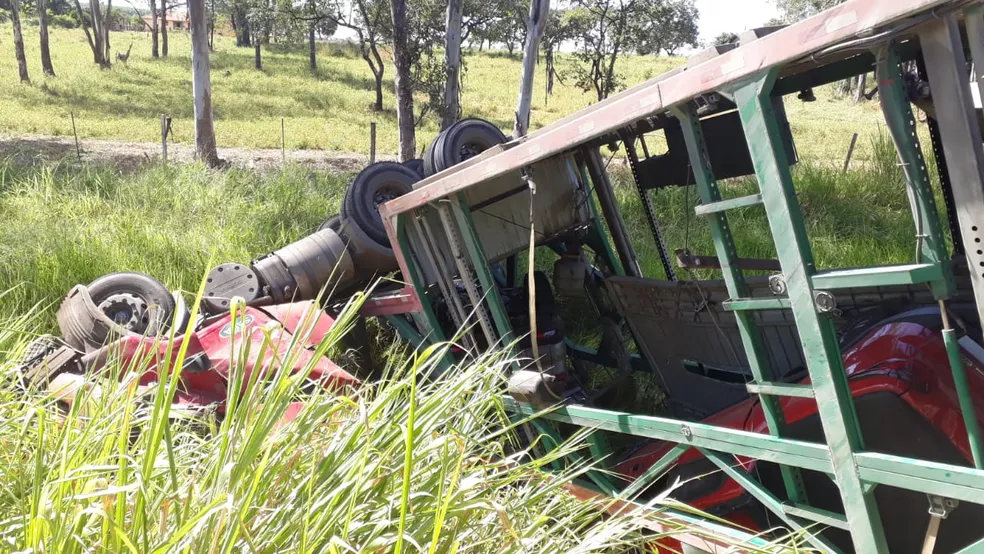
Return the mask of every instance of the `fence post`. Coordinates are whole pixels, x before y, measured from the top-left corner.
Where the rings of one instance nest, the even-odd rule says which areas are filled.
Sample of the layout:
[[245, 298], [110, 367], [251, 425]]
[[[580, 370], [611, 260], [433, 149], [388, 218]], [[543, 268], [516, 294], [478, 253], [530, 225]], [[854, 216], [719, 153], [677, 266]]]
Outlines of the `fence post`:
[[76, 126], [74, 115], [74, 112], [70, 112], [74, 138], [77, 155], [77, 159], [80, 164], [81, 162], [81, 154], [78, 136]]
[[852, 137], [846, 157], [844, 163], [842, 171], [845, 172], [848, 170], [850, 162], [852, 158], [853, 152], [855, 148], [858, 137], [858, 133], [854, 132]]
[[281, 118], [282, 142], [282, 167], [285, 163], [285, 122], [283, 117]]
[[375, 163], [376, 153], [376, 122], [372, 121], [370, 127], [370, 143], [369, 164], [371, 165]]
[[167, 115], [162, 113], [160, 117], [162, 149], [162, 158], [165, 163], [168, 161], [168, 157], [167, 138], [170, 131], [170, 119]]

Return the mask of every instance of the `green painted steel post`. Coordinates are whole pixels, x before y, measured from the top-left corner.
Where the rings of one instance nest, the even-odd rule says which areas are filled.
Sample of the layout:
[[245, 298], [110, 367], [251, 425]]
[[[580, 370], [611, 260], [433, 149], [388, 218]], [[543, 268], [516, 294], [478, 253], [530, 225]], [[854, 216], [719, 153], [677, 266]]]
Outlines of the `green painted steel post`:
[[[746, 472], [734, 467], [732, 461], [736, 465], [737, 461], [714, 451], [698, 448], [701, 453], [732, 479], [739, 483], [743, 489], [747, 491], [767, 508], [795, 530], [804, 530], [805, 525], [788, 515], [783, 509], [783, 503], [759, 482]], [[804, 537], [812, 544], [824, 552], [836, 553], [841, 551], [828, 541], [817, 534], [807, 531]]]
[[511, 325], [500, 296], [499, 291], [489, 268], [488, 262], [474, 227], [469, 208], [462, 198], [455, 195], [450, 201], [450, 208], [458, 224], [469, 257], [485, 295], [485, 302], [489, 309], [503, 345], [508, 347], [514, 340]]
[[[699, 119], [692, 106], [688, 105], [670, 110], [680, 122], [700, 198], [704, 205], [719, 202], [722, 198], [710, 165], [710, 161]], [[708, 223], [726, 284], [731, 299], [746, 298], [750, 295], [742, 273], [735, 265], [738, 256], [726, 214], [722, 212], [707, 216]], [[750, 370], [756, 382], [761, 383], [772, 382], [776, 375], [768, 363], [768, 357], [752, 312], [748, 311], [735, 311], [741, 338], [749, 363]], [[781, 436], [786, 423], [779, 399], [771, 395], [760, 395], [763, 411], [770, 433], [774, 436]], [[806, 503], [806, 494], [801, 474], [798, 469], [781, 464], [780, 471], [790, 500]]]
[[[552, 421], [544, 419], [533, 419], [532, 423], [542, 435], [549, 438], [555, 448], [560, 446], [564, 442]], [[586, 473], [588, 478], [593, 482], [606, 494], [614, 497], [617, 493], [617, 489], [608, 477], [602, 473], [596, 470], [588, 470]], [[576, 463], [583, 463], [583, 457], [576, 453], [572, 452], [568, 457]]]
[[[416, 338], [433, 343], [448, 340], [444, 336], [437, 318], [429, 301], [424, 285], [424, 281], [417, 266], [407, 233], [407, 219], [414, 216], [414, 211], [397, 215], [396, 226], [398, 245], [404, 255], [409, 275], [404, 276], [413, 287], [422, 307], [422, 318], [430, 328], [429, 334], [423, 337], [416, 333], [404, 337], [413, 343]], [[455, 364], [449, 351], [442, 359], [439, 366], [442, 372], [447, 370]]]
[[[602, 257], [612, 270], [615, 275], [622, 276], [626, 274], [618, 258], [617, 258], [605, 232], [601, 224], [601, 218], [596, 204], [590, 190], [585, 192], [585, 198], [589, 208], [591, 216], [591, 223], [588, 230], [589, 236], [585, 242], [593, 246], [591, 243], [597, 243], [600, 248], [596, 253]], [[578, 159], [577, 168], [582, 183], [588, 183], [588, 178], [584, 162]]]
[[633, 499], [655, 481], [687, 451], [691, 448], [685, 444], [678, 444], [665, 454], [655, 463], [647, 469], [630, 484], [620, 492], [619, 496], [628, 499]]
[[773, 68], [760, 75], [757, 79], [734, 90], [734, 98], [738, 108], [787, 288], [791, 306], [814, 389], [822, 425], [830, 450], [833, 470], [842, 499], [856, 551], [874, 554], [887, 552], [885, 533], [874, 495], [866, 494], [857, 470], [854, 454], [863, 450], [862, 437], [833, 323], [828, 317], [819, 315], [816, 310], [811, 279], [816, 270], [800, 206], [797, 199], [781, 134], [770, 95], [779, 70]]
[[876, 74], [882, 111], [900, 159], [905, 177], [907, 192], [916, 228], [916, 239], [919, 246], [917, 263], [935, 263], [940, 265], [944, 278], [930, 282], [936, 299], [951, 297], [955, 290], [949, 258], [935, 200], [931, 187], [929, 174], [916, 131], [916, 123], [904, 87], [899, 58], [893, 47], [887, 47], [877, 52]]
[[958, 400], [968, 436], [969, 444], [975, 467], [979, 469], [984, 469], [984, 446], [981, 439], [981, 433], [975, 411], [968, 381], [955, 332], [953, 329], [943, 329], [942, 334], [954, 381], [955, 388], [958, 396]]

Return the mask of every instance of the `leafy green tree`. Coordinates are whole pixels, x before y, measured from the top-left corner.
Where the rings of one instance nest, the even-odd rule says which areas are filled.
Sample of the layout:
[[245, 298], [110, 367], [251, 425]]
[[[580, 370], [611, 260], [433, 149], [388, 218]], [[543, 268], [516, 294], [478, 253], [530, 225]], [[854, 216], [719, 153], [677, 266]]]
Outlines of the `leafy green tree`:
[[355, 33], [361, 56], [369, 67], [374, 79], [375, 101], [372, 109], [381, 112], [383, 108], [383, 79], [385, 67], [380, 49], [385, 40], [384, 29], [391, 25], [390, 6], [386, 0], [334, 0], [325, 10], [326, 17], [340, 27], [347, 28]]
[[673, 0], [653, 1], [638, 2], [632, 18], [632, 45], [637, 53], [658, 55], [661, 51], [672, 57], [683, 46], [699, 46], [697, 22], [699, 14], [693, 0]]
[[734, 43], [738, 42], [739, 38], [737, 34], [728, 32], [722, 32], [713, 39], [713, 45], [722, 45]]
[[792, 23], [813, 15], [842, 3], [844, 0], [776, 0], [776, 5], [782, 13], [782, 20], [786, 23]]

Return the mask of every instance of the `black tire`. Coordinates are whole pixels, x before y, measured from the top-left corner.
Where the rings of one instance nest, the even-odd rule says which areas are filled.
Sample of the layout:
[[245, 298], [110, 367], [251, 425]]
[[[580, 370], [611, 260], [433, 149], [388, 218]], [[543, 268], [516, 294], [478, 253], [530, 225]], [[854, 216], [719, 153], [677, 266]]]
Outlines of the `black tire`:
[[491, 123], [485, 120], [470, 118], [458, 122], [443, 132], [434, 145], [433, 160], [433, 166], [435, 174], [478, 155], [492, 147], [507, 142], [507, 138], [503, 132]]
[[425, 149], [423, 160], [423, 175], [425, 178], [434, 175], [439, 171], [435, 166], [434, 154], [436, 149], [439, 149], [438, 144], [446, 134], [447, 130], [445, 130], [438, 134]]
[[409, 168], [419, 175], [422, 179], [424, 176], [424, 161], [421, 159], [413, 159], [402, 162], [402, 166], [403, 165]]
[[[97, 279], [88, 285], [88, 292], [94, 304], [98, 307], [102, 303], [115, 295], [131, 295], [142, 300], [141, 309], [145, 310], [154, 305], [158, 306], [158, 314], [155, 321], [151, 320], [149, 312], [145, 312], [135, 325], [126, 330], [138, 334], [156, 335], [170, 325], [175, 309], [175, 300], [169, 290], [158, 280], [148, 275], [134, 272], [120, 272], [106, 275]], [[107, 313], [108, 318], [113, 319], [113, 314]]]
[[324, 220], [315, 231], [320, 231], [326, 229], [331, 229], [337, 233], [339, 230], [341, 222], [341, 215], [335, 215]]
[[346, 191], [343, 201], [344, 208], [343, 217], [349, 219], [378, 244], [389, 247], [389, 241], [378, 210], [378, 205], [412, 191], [414, 183], [420, 180], [420, 176], [408, 167], [394, 162], [379, 162], [368, 167], [358, 174]]

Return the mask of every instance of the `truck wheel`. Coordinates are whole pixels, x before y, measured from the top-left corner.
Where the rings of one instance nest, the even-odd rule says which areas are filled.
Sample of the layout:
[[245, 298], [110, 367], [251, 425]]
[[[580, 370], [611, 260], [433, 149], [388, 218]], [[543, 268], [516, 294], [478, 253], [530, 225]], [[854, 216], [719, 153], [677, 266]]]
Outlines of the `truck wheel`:
[[349, 219], [367, 235], [381, 245], [389, 247], [389, 241], [378, 210], [379, 205], [411, 191], [414, 183], [420, 180], [420, 176], [406, 166], [393, 162], [381, 162], [372, 165], [361, 171], [346, 191], [343, 201], [343, 217]]
[[[116, 324], [133, 333], [138, 334], [156, 335], [169, 325], [175, 309], [175, 300], [169, 290], [158, 280], [148, 275], [134, 272], [121, 272], [106, 275], [95, 280], [88, 287], [89, 294], [97, 308]], [[151, 308], [157, 305], [157, 315], [153, 316]]]
[[402, 162], [402, 165], [409, 168], [417, 174], [422, 178], [424, 177], [424, 161], [421, 159], [413, 159]]
[[489, 122], [484, 120], [471, 118], [462, 120], [449, 128], [435, 141], [433, 156], [433, 165], [435, 173], [451, 167], [478, 155], [492, 147], [507, 142], [507, 138], [502, 131]]
[[424, 170], [423, 174], [425, 178], [433, 175], [441, 171], [435, 165], [435, 152], [441, 149], [440, 145], [450, 128], [438, 134], [428, 146], [425, 150], [424, 156], [423, 158]]

